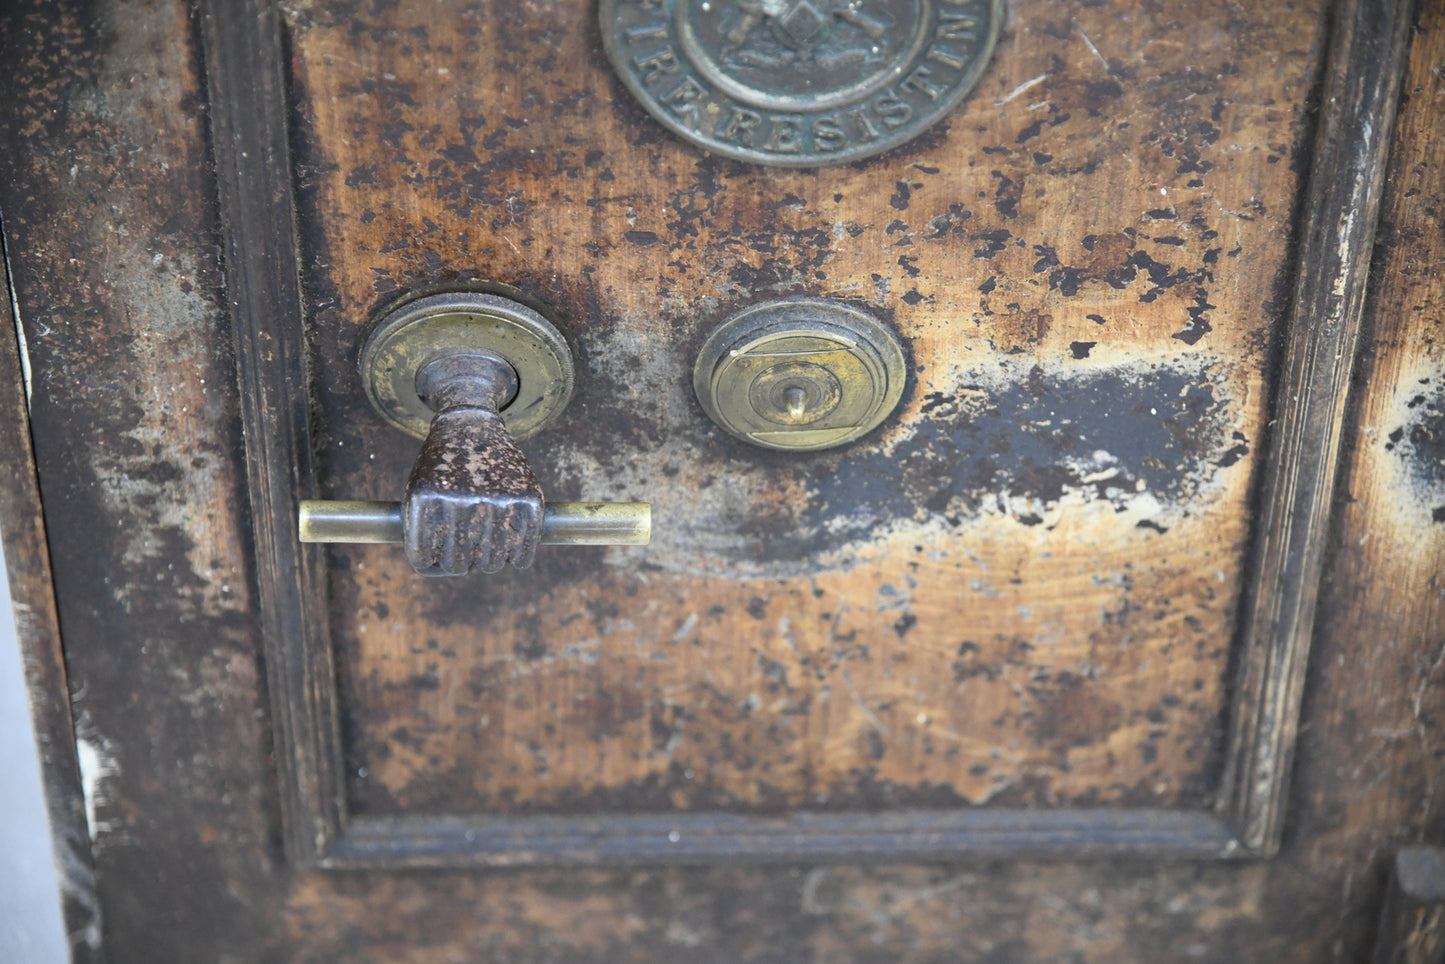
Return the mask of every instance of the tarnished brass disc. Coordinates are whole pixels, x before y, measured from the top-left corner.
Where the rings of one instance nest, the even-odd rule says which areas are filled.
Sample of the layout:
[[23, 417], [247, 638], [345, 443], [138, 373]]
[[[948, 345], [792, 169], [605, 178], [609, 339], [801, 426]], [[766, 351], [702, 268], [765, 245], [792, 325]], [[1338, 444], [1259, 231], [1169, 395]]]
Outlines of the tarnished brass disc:
[[863, 158], [902, 144], [938, 122], [974, 87], [989, 59], [999, 33], [1003, 0], [600, 0], [601, 33], [611, 62], [628, 88], [658, 121], [700, 147], [733, 158], [778, 166], [811, 167]]
[[359, 361], [364, 388], [374, 407], [392, 424], [413, 435], [425, 438], [433, 413], [418, 397], [415, 374], [424, 363], [440, 355], [467, 349], [491, 351], [506, 359], [517, 372], [519, 388], [515, 399], [501, 411], [502, 420], [515, 439], [525, 438], [537, 432], [568, 404], [575, 380], [571, 351], [554, 325], [533, 309], [503, 296], [474, 292], [450, 292], [408, 301], [381, 318], [364, 343]]
[[751, 307], [727, 319], [704, 343], [694, 368], [694, 389], [703, 408], [718, 425], [739, 438], [767, 448], [801, 451], [824, 449], [848, 443], [876, 427], [894, 410], [903, 393], [907, 365], [900, 341], [893, 332], [866, 313], [848, 305], [820, 299], [785, 299]]

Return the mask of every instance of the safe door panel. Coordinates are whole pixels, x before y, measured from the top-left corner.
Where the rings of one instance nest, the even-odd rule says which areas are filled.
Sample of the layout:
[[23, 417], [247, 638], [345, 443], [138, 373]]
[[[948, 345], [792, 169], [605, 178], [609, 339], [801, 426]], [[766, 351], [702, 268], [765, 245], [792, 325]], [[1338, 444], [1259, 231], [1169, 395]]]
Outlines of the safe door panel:
[[[1310, 131], [1306, 109], [1323, 45], [1321, 3], [1263, 9], [1202, 2], [1070, 8], [1019, 0], [977, 89], [945, 121], [906, 145], [869, 161], [792, 171], [712, 157], [659, 126], [630, 96], [605, 58], [593, 3], [546, 0], [519, 4], [288, 4], [293, 131], [322, 497], [396, 499], [418, 448], [368, 406], [355, 365], [369, 323], [403, 294], [482, 281], [510, 284], [550, 311], [578, 358], [576, 394], [558, 423], [522, 444], [550, 499], [651, 501], [655, 532], [649, 548], [544, 548], [530, 571], [423, 580], [394, 547], [329, 547], [326, 568], [349, 811], [359, 817], [858, 812], [1107, 806], [1206, 810], [1215, 803], [1223, 764], [1231, 657], [1251, 531], [1250, 499], [1269, 399], [1270, 362], [1293, 278], [1292, 223]], [[881, 427], [848, 447], [817, 453], [774, 453], [736, 440], [709, 421], [692, 392], [692, 361], [712, 328], [742, 307], [791, 295], [835, 299], [865, 310], [901, 335], [910, 363], [903, 404]]]

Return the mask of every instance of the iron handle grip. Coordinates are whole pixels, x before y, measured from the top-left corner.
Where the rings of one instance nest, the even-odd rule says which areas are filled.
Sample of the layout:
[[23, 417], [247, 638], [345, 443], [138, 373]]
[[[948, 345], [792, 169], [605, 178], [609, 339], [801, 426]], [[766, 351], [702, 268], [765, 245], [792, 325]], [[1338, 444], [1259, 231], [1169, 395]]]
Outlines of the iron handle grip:
[[[651, 536], [651, 512], [649, 503], [580, 503], [559, 502], [545, 504], [541, 540], [542, 545], [598, 546], [617, 545], [649, 545]], [[302, 500], [299, 511], [299, 534], [301, 543], [373, 543], [398, 544], [403, 542], [403, 516], [401, 502]]]

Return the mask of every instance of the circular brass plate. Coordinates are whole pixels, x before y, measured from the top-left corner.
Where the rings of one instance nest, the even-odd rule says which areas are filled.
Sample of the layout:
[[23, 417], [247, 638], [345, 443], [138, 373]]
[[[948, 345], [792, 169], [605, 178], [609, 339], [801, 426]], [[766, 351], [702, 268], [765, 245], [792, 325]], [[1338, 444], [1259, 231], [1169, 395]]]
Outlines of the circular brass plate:
[[866, 313], [846, 304], [819, 299], [785, 299], [751, 307], [728, 318], [704, 343], [694, 368], [694, 387], [699, 401], [711, 419], [734, 436], [767, 448], [796, 451], [827, 449], [854, 441], [881, 423], [896, 407], [903, 392], [907, 365], [900, 340], [892, 331]]
[[517, 372], [519, 387], [516, 397], [500, 414], [514, 438], [525, 438], [539, 431], [568, 404], [574, 383], [573, 356], [557, 328], [537, 311], [503, 296], [474, 292], [450, 292], [409, 301], [383, 316], [366, 339], [358, 362], [364, 388], [374, 407], [394, 426], [420, 438], [426, 436], [433, 413], [420, 399], [416, 390], [416, 372], [427, 361], [450, 352], [481, 349], [494, 352], [507, 360]]
[[733, 158], [777, 166], [812, 167], [869, 157], [910, 140], [948, 114], [975, 85], [989, 60], [999, 32], [1004, 0], [600, 0], [601, 31], [610, 60], [627, 87], [659, 122], [699, 147]]

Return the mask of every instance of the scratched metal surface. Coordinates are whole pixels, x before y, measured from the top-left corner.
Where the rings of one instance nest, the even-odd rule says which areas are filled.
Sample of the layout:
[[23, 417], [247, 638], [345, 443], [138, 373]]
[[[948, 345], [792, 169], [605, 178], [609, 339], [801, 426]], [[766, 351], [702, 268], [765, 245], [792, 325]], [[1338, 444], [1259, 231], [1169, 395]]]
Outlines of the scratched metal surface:
[[[525, 444], [550, 499], [650, 499], [657, 533], [649, 550], [547, 550], [530, 573], [421, 584], [390, 549], [336, 550], [333, 589], [355, 807], [361, 812], [669, 810], [1116, 803], [1207, 806], [1217, 770], [1229, 645], [1241, 579], [1269, 350], [1289, 279], [1290, 228], [1322, 35], [1320, 6], [1175, 3], [1072, 11], [1020, 2], [982, 85], [948, 122], [882, 158], [814, 172], [766, 169], [704, 156], [648, 120], [610, 72], [588, 3], [552, 1], [431, 13], [402, 5], [290, 3], [308, 289], [312, 291], [325, 487], [332, 497], [396, 497], [416, 448], [368, 411], [351, 366], [367, 321], [398, 294], [464, 277], [513, 283], [553, 309], [578, 352], [580, 378], [568, 420]], [[748, 302], [798, 293], [849, 300], [897, 327], [911, 350], [913, 375], [899, 415], [853, 447], [799, 458], [747, 448], [710, 425], [689, 391], [691, 359], [714, 323]]]
[[[53, 579], [65, 660], [50, 671], [37, 655], [29, 664], [47, 686], [35, 701], [68, 700], [69, 718], [40, 738], [80, 758], [84, 787], [66, 843], [95, 861], [93, 880], [82, 856], [60, 864], [76, 960], [185, 960], [188, 956], [231, 961], [256, 932], [248, 875], [276, 863], [266, 850], [273, 790], [251, 592], [244, 482], [230, 328], [224, 310], [200, 68], [186, 4], [159, 1], [115, 7], [106, 3], [14, 3], [0, 10], [0, 44], [12, 70], [0, 114], [6, 150], [0, 158], [0, 206], [5, 216], [6, 250], [31, 374], [29, 415], [51, 567], [27, 571], [29, 579]], [[24, 472], [23, 450], [6, 450], [8, 472]], [[38, 606], [32, 614], [42, 632], [48, 613]], [[180, 922], [207, 922], [204, 936]], [[224, 731], [226, 747], [210, 741]]]
[[[1445, 556], [1435, 430], [1442, 296], [1438, 270], [1445, 177], [1437, 145], [1445, 103], [1445, 7], [1425, 4], [1401, 114], [1367, 346], [1302, 724], [1289, 831], [1277, 859], [1245, 863], [1054, 862], [961, 866], [724, 867], [477, 874], [292, 873], [279, 852], [271, 740], [255, 602], [247, 583], [245, 492], [227, 321], [220, 296], [197, 50], [187, 3], [75, 3], [46, 0], [0, 12], [0, 44], [16, 68], [4, 77], [0, 194], [36, 393], [32, 417], [77, 726], [94, 757], [96, 896], [106, 907], [105, 956], [114, 961], [690, 961], [1345, 962], [1367, 957], [1389, 854], [1402, 843], [1441, 837], [1441, 577]], [[1122, 70], [1142, 55], [1118, 53], [1104, 41], [1135, 5], [1113, 15], [1083, 6], [1074, 12], [1093, 43]], [[367, 483], [392, 494], [407, 456], [399, 443]], [[1024, 292], [1050, 283], [1028, 266], [996, 281]], [[998, 100], [1042, 71], [1034, 64], [981, 95]], [[1289, 48], [1237, 10], [1229, 28]], [[1087, 50], [1057, 68], [1083, 72]], [[1197, 31], [1185, 39], [1207, 51], [1210, 40]], [[660, 141], [631, 156], [646, 164]], [[1129, 122], [1112, 111], [1090, 123]]]

